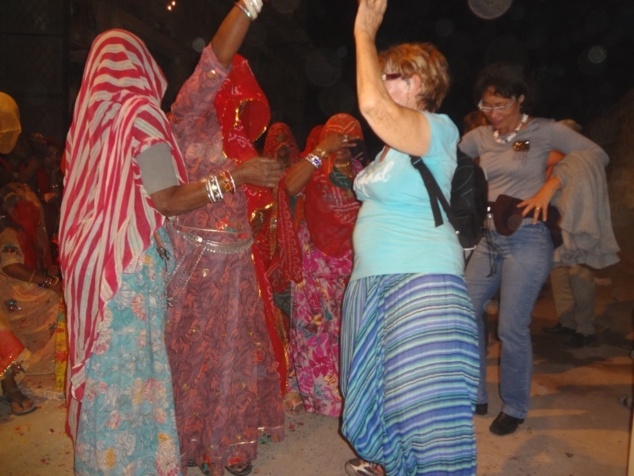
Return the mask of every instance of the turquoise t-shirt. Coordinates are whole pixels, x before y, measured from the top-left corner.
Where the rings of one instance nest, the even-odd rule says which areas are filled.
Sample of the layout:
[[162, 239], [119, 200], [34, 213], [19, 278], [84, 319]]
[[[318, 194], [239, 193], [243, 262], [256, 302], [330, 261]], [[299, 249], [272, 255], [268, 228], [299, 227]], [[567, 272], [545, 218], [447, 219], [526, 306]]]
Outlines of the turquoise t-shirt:
[[[378, 157], [356, 176], [354, 187], [357, 197], [362, 203], [353, 233], [354, 265], [351, 280], [374, 275], [414, 273], [427, 274], [449, 274], [462, 276], [464, 272], [463, 250], [443, 211], [443, 225], [435, 227], [428, 194], [419, 172], [412, 166], [409, 155], [391, 148], [382, 160]], [[449, 199], [452, 178], [456, 167], [456, 148], [459, 137], [458, 130], [448, 116], [424, 112], [430, 124], [432, 141], [428, 151], [423, 160], [433, 174], [445, 196]]]

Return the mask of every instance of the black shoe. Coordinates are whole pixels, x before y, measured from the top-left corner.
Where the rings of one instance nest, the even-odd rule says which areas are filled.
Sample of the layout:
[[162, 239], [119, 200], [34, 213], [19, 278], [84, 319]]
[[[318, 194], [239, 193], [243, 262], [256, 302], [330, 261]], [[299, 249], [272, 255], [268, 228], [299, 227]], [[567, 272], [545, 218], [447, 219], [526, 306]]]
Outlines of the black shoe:
[[580, 333], [575, 332], [570, 339], [565, 345], [575, 348], [590, 347], [594, 347], [598, 346], [598, 340], [597, 336], [593, 334], [589, 335], [585, 335]]
[[561, 323], [557, 323], [557, 324], [551, 327], [544, 327], [542, 328], [543, 332], [548, 334], [565, 335], [571, 335], [575, 334], [575, 330], [571, 328], [562, 326]]
[[499, 414], [490, 426], [490, 432], [494, 434], [502, 436], [510, 434], [516, 431], [519, 425], [523, 423], [525, 419], [516, 418], [506, 414], [504, 412], [500, 412]]
[[488, 403], [481, 403], [475, 405], [475, 414], [483, 416], [487, 414], [488, 412]]

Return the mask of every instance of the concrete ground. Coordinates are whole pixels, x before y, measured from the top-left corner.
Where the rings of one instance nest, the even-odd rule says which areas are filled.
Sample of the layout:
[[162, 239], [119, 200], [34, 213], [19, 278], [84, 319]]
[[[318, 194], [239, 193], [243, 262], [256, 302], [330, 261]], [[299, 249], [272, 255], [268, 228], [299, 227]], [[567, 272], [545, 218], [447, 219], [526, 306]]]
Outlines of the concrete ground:
[[[478, 448], [478, 476], [626, 476], [630, 439], [631, 411], [617, 402], [620, 396], [632, 394], [634, 360], [630, 356], [633, 346], [634, 278], [616, 269], [598, 276], [597, 329], [600, 346], [575, 350], [565, 347], [560, 337], [544, 334], [541, 329], [556, 322], [554, 306], [547, 287], [533, 312], [534, 366], [531, 408], [528, 418], [515, 434], [499, 437], [490, 433], [487, 428], [499, 411], [500, 403], [497, 397], [497, 358], [500, 344], [493, 337], [489, 358], [488, 384], [491, 398], [489, 415], [475, 418]], [[39, 408], [34, 413], [19, 417], [11, 415], [6, 406], [0, 406], [0, 474], [20, 476], [51, 475], [72, 475], [72, 444], [64, 434], [65, 407], [61, 395], [52, 390], [53, 376], [26, 377], [22, 384], [26, 392], [32, 395]], [[338, 433], [339, 422], [335, 419], [304, 413], [287, 417], [285, 442], [261, 446], [252, 474], [260, 476], [343, 476], [343, 463], [354, 454]], [[198, 469], [190, 468], [186, 476], [201, 475]]]

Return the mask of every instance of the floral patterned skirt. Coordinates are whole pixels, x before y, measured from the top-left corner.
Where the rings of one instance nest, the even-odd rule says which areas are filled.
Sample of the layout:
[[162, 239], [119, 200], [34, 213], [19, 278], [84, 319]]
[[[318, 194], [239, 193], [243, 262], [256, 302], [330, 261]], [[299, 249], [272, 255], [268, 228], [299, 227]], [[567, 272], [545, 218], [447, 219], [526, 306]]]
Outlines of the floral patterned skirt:
[[[114, 475], [180, 475], [180, 460], [178, 439], [176, 430], [171, 375], [164, 342], [164, 329], [166, 317], [165, 283], [166, 263], [159, 257], [157, 245], [153, 244], [139, 260], [137, 268], [123, 275], [123, 281], [116, 295], [107, 305], [104, 320], [99, 327], [97, 340], [86, 368], [86, 387], [82, 404], [75, 447], [75, 472], [81, 475], [109, 474]], [[170, 244], [167, 237], [163, 235], [163, 246]]]
[[343, 295], [351, 272], [352, 263], [351, 252], [339, 257], [332, 257], [323, 253], [312, 244], [307, 228], [303, 224], [298, 231], [299, 239], [302, 244], [303, 279], [300, 283], [292, 284], [291, 346], [299, 390], [307, 411], [328, 416], [340, 417], [342, 400], [339, 390], [339, 343]]

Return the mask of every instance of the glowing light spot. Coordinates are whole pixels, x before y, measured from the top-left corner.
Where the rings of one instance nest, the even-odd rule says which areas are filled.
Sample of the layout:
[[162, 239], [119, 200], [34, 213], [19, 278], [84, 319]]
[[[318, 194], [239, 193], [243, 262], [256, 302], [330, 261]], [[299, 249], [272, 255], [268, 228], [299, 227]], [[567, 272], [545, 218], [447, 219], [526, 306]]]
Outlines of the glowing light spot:
[[206, 43], [204, 39], [200, 37], [196, 37], [192, 42], [192, 47], [195, 51], [200, 52], [205, 48]]
[[607, 50], [602, 46], [598, 45], [590, 48], [588, 52], [588, 60], [592, 63], [598, 64], [607, 61]]

